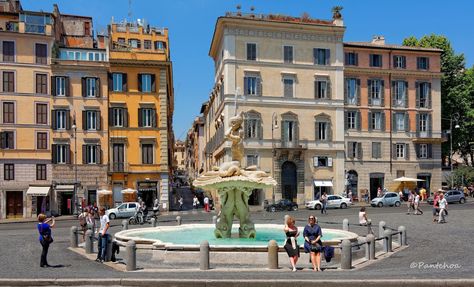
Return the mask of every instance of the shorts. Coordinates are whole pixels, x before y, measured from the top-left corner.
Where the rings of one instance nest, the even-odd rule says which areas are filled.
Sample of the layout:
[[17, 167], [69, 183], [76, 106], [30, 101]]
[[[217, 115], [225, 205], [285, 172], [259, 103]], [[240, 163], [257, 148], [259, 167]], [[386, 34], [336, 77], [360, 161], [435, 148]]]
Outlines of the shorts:
[[433, 214], [433, 216], [439, 215], [438, 214], [439, 212], [439, 208], [434, 207], [432, 210]]

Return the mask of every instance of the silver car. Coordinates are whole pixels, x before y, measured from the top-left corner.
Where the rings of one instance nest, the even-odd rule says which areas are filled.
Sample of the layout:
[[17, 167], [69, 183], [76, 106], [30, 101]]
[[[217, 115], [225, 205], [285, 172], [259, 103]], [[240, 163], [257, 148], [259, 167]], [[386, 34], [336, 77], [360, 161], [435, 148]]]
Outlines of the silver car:
[[397, 207], [401, 205], [401, 201], [398, 193], [392, 192], [387, 192], [380, 197], [377, 197], [373, 199], [372, 198], [371, 205], [373, 207], [393, 206]]
[[112, 220], [116, 218], [128, 218], [134, 215], [136, 211], [137, 211], [139, 207], [139, 203], [137, 202], [125, 202], [127, 203], [123, 203], [117, 207], [112, 209], [106, 210], [106, 215]]

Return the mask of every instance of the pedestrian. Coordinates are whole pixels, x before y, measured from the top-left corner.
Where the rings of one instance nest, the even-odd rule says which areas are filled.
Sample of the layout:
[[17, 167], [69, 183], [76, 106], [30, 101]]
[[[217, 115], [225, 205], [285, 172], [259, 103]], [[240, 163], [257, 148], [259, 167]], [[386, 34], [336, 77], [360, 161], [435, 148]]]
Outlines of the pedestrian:
[[304, 243], [304, 248], [306, 253], [310, 253], [310, 258], [314, 271], [321, 271], [321, 262], [322, 242], [321, 240], [322, 234], [320, 226], [317, 223], [317, 219], [314, 215], [310, 215], [308, 219], [308, 224], [305, 226], [303, 234], [305, 242]]
[[321, 209], [321, 214], [327, 214], [327, 203], [328, 197], [326, 193], [327, 192], [323, 192], [322, 196], [321, 197], [322, 208]]
[[407, 211], [407, 215], [410, 215], [411, 213], [412, 208], [413, 210], [414, 199], [414, 195], [412, 191], [410, 191], [408, 195], [407, 206], [408, 210]]
[[440, 197], [439, 196], [440, 192], [436, 192], [438, 193], [435, 193], [434, 198], [432, 211], [433, 215], [433, 222], [437, 222], [438, 221], [439, 209], [439, 201]]
[[382, 197], [382, 191], [381, 187], [378, 187], [377, 192], [377, 197]]
[[299, 235], [298, 229], [295, 225], [295, 221], [294, 217], [290, 216], [287, 216], [285, 224], [284, 231], [286, 235], [286, 239], [285, 243], [284, 248], [288, 255], [292, 266], [292, 270], [293, 272], [297, 271], [296, 266], [296, 264], [300, 255], [299, 250], [299, 246], [297, 243], [297, 238]]
[[83, 241], [85, 241], [85, 233], [87, 229], [87, 224], [88, 210], [86, 207], [83, 212], [80, 213], [78, 217], [80, 228], [81, 228]]
[[42, 250], [40, 262], [40, 267], [52, 267], [48, 263], [47, 258], [49, 247], [53, 241], [51, 228], [53, 228], [55, 224], [55, 220], [54, 216], [47, 219], [45, 214], [42, 213], [38, 215], [38, 223], [37, 227], [39, 234], [39, 240], [42, 247]]
[[98, 237], [98, 255], [96, 261], [102, 263], [104, 262], [106, 258], [106, 254], [108, 237], [108, 232], [110, 225], [109, 217], [105, 214], [105, 207], [101, 207], [99, 210], [100, 220], [100, 227]]
[[416, 194], [414, 198], [414, 210], [415, 210], [414, 214], [416, 215], [420, 214], [421, 216], [423, 213], [423, 212], [420, 207], [420, 195], [418, 194]]
[[196, 209], [197, 209], [199, 204], [200, 204], [198, 199], [196, 195], [194, 195], [193, 200], [193, 208]]
[[205, 196], [203, 202], [204, 200], [204, 208], [206, 212], [207, 212], [211, 211], [209, 209], [209, 199], [207, 195]]
[[359, 213], [359, 225], [364, 226], [368, 225], [367, 224], [367, 220], [368, 220], [367, 216], [366, 209], [365, 207], [361, 207]]
[[86, 220], [86, 224], [88, 229], [92, 230], [92, 233], [95, 234], [95, 225], [94, 211], [92, 209], [88, 209], [88, 214]]
[[423, 185], [420, 190], [420, 201], [423, 201], [427, 199], [427, 191], [424, 187]]
[[159, 212], [159, 201], [158, 197], [156, 198], [155, 198], [153, 206], [153, 210], [154, 216], [157, 216]]
[[440, 194], [439, 207], [439, 213], [438, 224], [442, 223], [446, 223], [445, 218], [445, 217], [447, 214], [447, 208], [448, 204], [442, 193]]
[[184, 201], [184, 200], [182, 196], [180, 196], [178, 201], [179, 205], [179, 210], [181, 211], [183, 207]]
[[353, 199], [353, 195], [352, 190], [349, 190], [348, 196], [351, 203], [352, 203]]
[[404, 197], [403, 193], [401, 189], [400, 188], [398, 193], [401, 201], [404, 201]]

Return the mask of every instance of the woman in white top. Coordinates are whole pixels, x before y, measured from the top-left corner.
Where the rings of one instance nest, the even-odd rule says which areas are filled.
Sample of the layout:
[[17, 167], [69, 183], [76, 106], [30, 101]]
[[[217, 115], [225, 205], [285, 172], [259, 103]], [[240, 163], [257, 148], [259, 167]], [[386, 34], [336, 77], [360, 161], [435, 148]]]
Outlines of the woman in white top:
[[367, 224], [367, 215], [365, 207], [361, 207], [360, 211], [359, 212], [359, 224], [362, 226], [366, 226]]

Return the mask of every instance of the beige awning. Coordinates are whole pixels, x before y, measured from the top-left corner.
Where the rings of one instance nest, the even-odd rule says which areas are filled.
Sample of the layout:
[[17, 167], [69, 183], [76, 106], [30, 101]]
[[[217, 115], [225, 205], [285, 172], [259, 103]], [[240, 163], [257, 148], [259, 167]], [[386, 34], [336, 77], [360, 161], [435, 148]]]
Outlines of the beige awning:
[[103, 189], [99, 190], [96, 192], [99, 194], [112, 194], [112, 191]]
[[74, 185], [56, 185], [55, 190], [58, 191], [74, 191]]
[[314, 184], [317, 188], [319, 186], [328, 187], [333, 187], [333, 184], [331, 180], [314, 180]]
[[129, 188], [126, 189], [122, 190], [121, 189], [121, 193], [136, 193], [137, 191], [137, 190]]
[[48, 196], [49, 192], [51, 188], [50, 186], [30, 186], [28, 189], [26, 194], [32, 196]]

